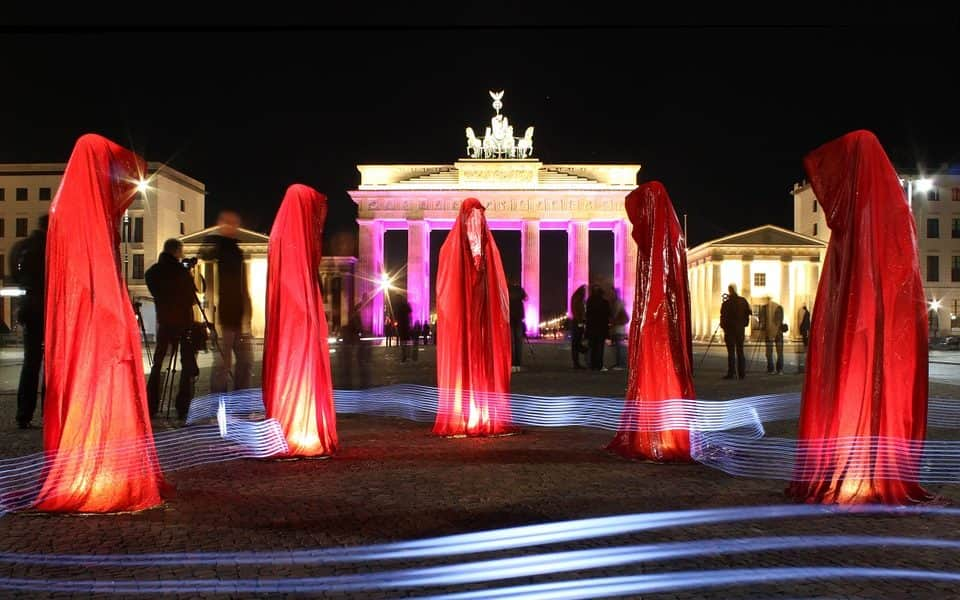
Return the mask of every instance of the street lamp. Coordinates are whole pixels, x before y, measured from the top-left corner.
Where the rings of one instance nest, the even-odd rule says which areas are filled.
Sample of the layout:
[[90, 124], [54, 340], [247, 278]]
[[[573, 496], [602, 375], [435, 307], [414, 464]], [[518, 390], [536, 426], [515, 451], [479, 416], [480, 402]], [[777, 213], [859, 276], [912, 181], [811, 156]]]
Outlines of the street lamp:
[[915, 188], [918, 193], [925, 193], [933, 189], [934, 183], [932, 179], [928, 178], [901, 177], [899, 178], [901, 185], [906, 184], [907, 188], [907, 194], [908, 206], [912, 209], [912, 199]]

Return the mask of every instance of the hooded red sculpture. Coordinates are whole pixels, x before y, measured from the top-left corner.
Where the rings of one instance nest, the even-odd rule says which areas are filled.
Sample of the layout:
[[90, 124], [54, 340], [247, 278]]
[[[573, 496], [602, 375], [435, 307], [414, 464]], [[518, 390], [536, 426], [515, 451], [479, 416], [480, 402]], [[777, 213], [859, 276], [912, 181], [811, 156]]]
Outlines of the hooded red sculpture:
[[[868, 131], [855, 131], [822, 146], [805, 157], [804, 166], [832, 233], [817, 293], [802, 402], [797, 463], [789, 494], [807, 503], [872, 503], [905, 504], [930, 498], [916, 481], [926, 426], [928, 383], [926, 304], [919, 271], [916, 232], [913, 217], [895, 171], [876, 137]], [[861, 451], [852, 449], [850, 439]]]
[[440, 251], [437, 278], [437, 374], [439, 393], [438, 411], [433, 433], [445, 436], [464, 435], [473, 436], [510, 433], [511, 417], [509, 403], [511, 360], [508, 290], [499, 252], [485, 219], [484, 208], [476, 198], [469, 198], [463, 202], [457, 219]]
[[102, 137], [89, 134], [78, 139], [51, 207], [46, 249], [46, 293], [44, 439], [48, 470], [37, 503], [38, 510], [65, 512], [109, 512], [142, 510], [159, 504], [162, 483], [147, 405], [140, 336], [133, 310], [119, 267], [119, 224], [124, 211], [133, 201], [138, 182], [145, 174], [145, 162], [135, 154]]
[[685, 241], [673, 206], [663, 185], [657, 181], [641, 185], [626, 197], [626, 210], [633, 227], [632, 236], [638, 247], [636, 290], [629, 336], [629, 367], [626, 399], [620, 430], [608, 448], [624, 456], [661, 462], [690, 460], [689, 429], [660, 430], [665, 418], [680, 419], [682, 415], [671, 415], [663, 410], [662, 401], [695, 398], [692, 376], [692, 347], [690, 303], [688, 286]]
[[266, 323], [263, 370], [263, 396], [267, 417], [280, 421], [289, 449], [289, 456], [312, 457], [332, 454], [338, 446], [328, 343], [328, 331], [319, 280], [323, 228], [327, 212], [327, 198], [309, 187], [295, 183], [287, 190], [271, 231], [268, 252]]

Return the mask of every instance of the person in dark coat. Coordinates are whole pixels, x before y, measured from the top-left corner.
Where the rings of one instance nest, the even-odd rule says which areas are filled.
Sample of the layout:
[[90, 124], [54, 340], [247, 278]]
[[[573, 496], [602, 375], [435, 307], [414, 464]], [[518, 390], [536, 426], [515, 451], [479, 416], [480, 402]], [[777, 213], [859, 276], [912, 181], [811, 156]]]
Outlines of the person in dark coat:
[[363, 378], [363, 358], [360, 351], [362, 331], [362, 324], [360, 316], [361, 304], [356, 304], [350, 310], [347, 323], [341, 330], [342, 345], [339, 350], [342, 380], [338, 386], [344, 389], [354, 389], [352, 374], [354, 360], [360, 360], [361, 381]]
[[25, 239], [17, 243], [11, 251], [10, 270], [13, 280], [27, 293], [21, 298], [16, 318], [23, 328], [24, 356], [18, 387], [16, 421], [20, 429], [29, 429], [36, 409], [41, 367], [43, 361], [45, 282], [45, 253], [48, 216], [44, 215], [39, 218], [38, 227]]
[[400, 296], [397, 301], [395, 315], [397, 323], [398, 342], [401, 348], [401, 362], [406, 362], [409, 353], [408, 344], [410, 342], [411, 330], [411, 319], [412, 309], [404, 296]]
[[570, 327], [571, 333], [571, 355], [574, 369], [580, 369], [584, 368], [580, 363], [580, 354], [586, 353], [588, 349], [583, 346], [585, 319], [586, 285], [582, 285], [575, 290], [570, 299], [571, 311]]
[[508, 288], [509, 304], [509, 313], [512, 347], [512, 370], [515, 372], [519, 371], [522, 364], [522, 346], [525, 332], [524, 311], [524, 303], [527, 299], [527, 295], [525, 291], [516, 281], [512, 281]]
[[233, 389], [250, 388], [252, 373], [251, 323], [252, 307], [243, 252], [240, 248], [237, 238], [240, 226], [240, 217], [234, 211], [222, 211], [218, 217], [219, 233], [206, 236], [199, 256], [205, 260], [216, 262], [217, 268], [217, 311], [214, 319], [220, 330], [219, 351], [214, 357], [214, 367], [212, 371], [211, 392], [226, 392], [235, 353], [237, 361], [232, 373]]
[[729, 293], [723, 301], [721, 306], [720, 325], [724, 332], [724, 336], [728, 357], [728, 370], [723, 379], [733, 379], [736, 375], [742, 380], [745, 376], [746, 364], [744, 352], [745, 333], [744, 328], [749, 324], [752, 311], [746, 299], [738, 295], [734, 284], [730, 284], [728, 288]]
[[156, 344], [151, 371], [147, 383], [148, 406], [151, 418], [157, 416], [160, 404], [162, 372], [166, 355], [179, 350], [181, 367], [179, 387], [175, 402], [177, 416], [181, 421], [186, 419], [194, 391], [194, 382], [199, 373], [196, 357], [197, 351], [191, 333], [195, 321], [193, 307], [196, 301], [196, 289], [190, 271], [181, 262], [183, 250], [182, 243], [176, 239], [167, 239], [157, 262], [146, 271], [144, 276], [149, 290], [154, 299], [156, 311]]
[[603, 365], [604, 346], [610, 330], [611, 312], [610, 306], [604, 295], [601, 286], [594, 285], [591, 290], [590, 296], [586, 304], [586, 332], [590, 354], [590, 369], [603, 371], [607, 370]]

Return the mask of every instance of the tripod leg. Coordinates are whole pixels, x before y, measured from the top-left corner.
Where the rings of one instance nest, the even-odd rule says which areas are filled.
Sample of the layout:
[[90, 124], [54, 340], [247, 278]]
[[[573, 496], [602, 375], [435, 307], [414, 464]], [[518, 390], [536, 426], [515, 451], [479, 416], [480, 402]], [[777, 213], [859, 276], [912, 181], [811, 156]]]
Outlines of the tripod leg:
[[170, 352], [170, 357], [164, 383], [164, 387], [161, 396], [161, 404], [166, 403], [165, 417], [169, 419], [171, 406], [173, 403], [174, 391], [174, 384], [176, 372], [176, 359], [179, 353], [179, 339], [174, 342]]

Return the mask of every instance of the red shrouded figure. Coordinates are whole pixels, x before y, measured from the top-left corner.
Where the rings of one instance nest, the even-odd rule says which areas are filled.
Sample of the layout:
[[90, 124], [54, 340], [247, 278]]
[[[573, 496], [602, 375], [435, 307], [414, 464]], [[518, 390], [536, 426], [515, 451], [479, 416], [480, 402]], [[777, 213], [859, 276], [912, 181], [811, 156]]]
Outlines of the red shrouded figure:
[[263, 372], [263, 396], [267, 417], [280, 421], [289, 449], [288, 456], [310, 457], [331, 455], [338, 446], [328, 343], [328, 331], [319, 280], [323, 228], [327, 212], [327, 198], [306, 185], [295, 184], [288, 188], [271, 230], [268, 254], [266, 321]]
[[38, 510], [64, 512], [112, 512], [141, 510], [161, 504], [160, 489], [163, 484], [153, 440], [147, 402], [140, 336], [133, 310], [119, 267], [119, 224], [124, 211], [133, 201], [139, 180], [145, 175], [145, 162], [134, 153], [102, 137], [90, 133], [78, 139], [51, 207], [46, 249], [45, 367], [44, 444], [49, 469], [36, 504]]
[[437, 278], [437, 374], [439, 393], [438, 411], [433, 433], [446, 436], [474, 436], [512, 433], [509, 400], [511, 357], [508, 290], [499, 252], [485, 219], [484, 208], [476, 198], [469, 198], [463, 202], [457, 219], [440, 251]]
[[636, 289], [629, 338], [629, 372], [625, 406], [620, 430], [608, 448], [624, 456], [662, 462], [691, 460], [688, 428], [661, 430], [663, 424], [683, 419], [683, 414], [671, 415], [664, 410], [663, 401], [695, 398], [692, 374], [692, 337], [685, 240], [671, 201], [663, 185], [655, 181], [641, 185], [626, 197], [626, 210], [633, 227], [632, 236], [638, 247]]
[[928, 383], [927, 327], [925, 298], [919, 271], [915, 223], [896, 173], [876, 137], [868, 131], [855, 131], [822, 146], [804, 157], [804, 166], [832, 233], [816, 297], [802, 403], [797, 461], [789, 495], [805, 503], [872, 503], [905, 504], [930, 499], [916, 480], [926, 427]]

